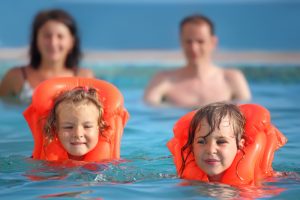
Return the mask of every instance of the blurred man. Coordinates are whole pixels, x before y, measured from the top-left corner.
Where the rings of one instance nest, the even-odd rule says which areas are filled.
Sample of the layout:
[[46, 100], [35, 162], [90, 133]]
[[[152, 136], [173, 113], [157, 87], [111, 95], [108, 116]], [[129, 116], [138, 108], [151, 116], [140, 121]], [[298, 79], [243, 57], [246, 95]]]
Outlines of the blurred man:
[[217, 45], [218, 40], [214, 33], [214, 27], [212, 22], [204, 16], [198, 15], [185, 17], [180, 24], [180, 32], [181, 44], [186, 60], [186, 66], [179, 68], [161, 72], [156, 74], [145, 91], [144, 98], [147, 103], [157, 106], [166, 103], [176, 106], [183, 107], [195, 107], [218, 101], [246, 101], [251, 99], [251, 95], [248, 84], [244, 76], [240, 70], [227, 68], [223, 69], [215, 65], [212, 60], [212, 55]]

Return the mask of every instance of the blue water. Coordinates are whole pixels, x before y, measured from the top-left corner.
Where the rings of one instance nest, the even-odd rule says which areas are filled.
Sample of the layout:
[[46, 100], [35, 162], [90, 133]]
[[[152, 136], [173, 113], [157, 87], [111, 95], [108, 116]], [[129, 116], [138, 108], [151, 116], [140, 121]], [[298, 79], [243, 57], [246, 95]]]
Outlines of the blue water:
[[56, 7], [65, 9], [73, 14], [79, 25], [82, 38], [82, 45], [84, 49], [108, 50], [164, 49], [179, 49], [178, 34], [178, 24], [183, 17], [194, 13], [202, 13], [208, 16], [215, 22], [216, 28], [216, 32], [219, 37], [219, 49], [243, 50], [288, 51], [300, 51], [300, 28], [298, 20], [300, 17], [300, 0], [294, 0], [176, 0], [73, 0], [22, 0], [2, 0], [0, 3], [0, 48], [5, 47], [23, 47], [28, 45], [30, 25], [33, 17], [38, 10], [43, 9]]
[[93, 63], [86, 63], [86, 65], [94, 70], [97, 76], [109, 81], [118, 86], [124, 95], [126, 106], [130, 113], [131, 117], [125, 129], [122, 141], [121, 156], [123, 160], [110, 163], [72, 168], [57, 166], [44, 162], [30, 159], [33, 144], [30, 132], [21, 114], [26, 106], [16, 105], [10, 105], [6, 103], [0, 102], [0, 132], [1, 136], [0, 147], [0, 199], [29, 199], [48, 198], [73, 199], [205, 199], [209, 198], [230, 199], [236, 199], [250, 197], [264, 199], [294, 199], [300, 195], [300, 181], [299, 177], [300, 169], [299, 150], [300, 142], [299, 138], [300, 114], [299, 104], [300, 98], [300, 68], [296, 66], [236, 66], [243, 70], [250, 84], [254, 99], [252, 103], [258, 103], [268, 108], [271, 112], [273, 123], [285, 134], [289, 141], [283, 148], [276, 152], [273, 166], [276, 171], [288, 172], [284, 178], [270, 179], [261, 187], [247, 187], [237, 188], [219, 184], [211, 184], [196, 182], [186, 182], [177, 178], [172, 158], [165, 145], [172, 136], [172, 127], [176, 120], [189, 110], [174, 108], [155, 108], [145, 105], [142, 100], [143, 91], [151, 76], [165, 67], [137, 66], [103, 66]]

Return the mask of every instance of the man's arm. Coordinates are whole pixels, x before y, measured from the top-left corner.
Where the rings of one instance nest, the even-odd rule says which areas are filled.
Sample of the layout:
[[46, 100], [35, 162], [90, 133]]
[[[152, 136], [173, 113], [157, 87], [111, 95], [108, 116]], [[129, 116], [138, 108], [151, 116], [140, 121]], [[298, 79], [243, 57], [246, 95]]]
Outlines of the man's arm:
[[241, 71], [236, 69], [228, 69], [226, 75], [230, 85], [232, 89], [233, 98], [232, 100], [244, 101], [248, 101], [251, 100], [251, 94], [248, 83], [245, 77]]
[[166, 91], [167, 91], [168, 86], [167, 82], [167, 74], [163, 73], [165, 72], [160, 72], [153, 77], [145, 91], [144, 96], [144, 101], [149, 104], [154, 105], [160, 105], [162, 102], [163, 96], [164, 96]]

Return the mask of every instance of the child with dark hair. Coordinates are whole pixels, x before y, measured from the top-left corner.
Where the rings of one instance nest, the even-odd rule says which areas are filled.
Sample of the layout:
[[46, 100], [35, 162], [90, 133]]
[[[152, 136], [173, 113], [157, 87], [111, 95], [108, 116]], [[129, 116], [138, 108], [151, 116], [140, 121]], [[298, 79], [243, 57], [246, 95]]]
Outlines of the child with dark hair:
[[[207, 174], [210, 181], [220, 181], [222, 175], [231, 165], [236, 155], [238, 150], [242, 148], [245, 140], [243, 139], [245, 120], [243, 115], [238, 108], [238, 107], [232, 104], [214, 103], [206, 106], [198, 110], [191, 121], [187, 143], [183, 146], [182, 151], [188, 150], [189, 152], [194, 154], [197, 165]], [[182, 157], [183, 162], [181, 174], [184, 170], [187, 157], [186, 158]]]

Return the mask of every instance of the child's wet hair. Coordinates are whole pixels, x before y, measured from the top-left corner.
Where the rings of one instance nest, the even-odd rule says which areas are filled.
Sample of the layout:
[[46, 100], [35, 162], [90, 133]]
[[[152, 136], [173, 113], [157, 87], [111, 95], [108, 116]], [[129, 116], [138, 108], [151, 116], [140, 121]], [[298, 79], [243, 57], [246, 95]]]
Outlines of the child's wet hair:
[[[229, 103], [217, 102], [218, 103], [213, 103], [205, 106], [199, 109], [195, 114], [192, 119], [190, 123], [187, 143], [181, 148], [182, 165], [180, 170], [180, 174], [182, 175], [186, 164], [187, 159], [192, 152], [192, 148], [195, 135], [196, 132], [199, 131], [201, 121], [206, 120], [209, 126], [209, 131], [205, 137], [209, 136], [213, 131], [220, 128], [220, 125], [223, 119], [228, 116], [231, 124], [233, 126], [233, 130], [236, 141], [237, 149], [240, 149], [239, 145], [238, 145], [244, 134], [245, 118], [237, 106]], [[188, 156], [184, 157], [184, 152], [188, 151], [187, 155]]]
[[103, 107], [101, 103], [98, 98], [98, 94], [96, 89], [92, 88], [84, 87], [77, 87], [71, 90], [62, 92], [54, 101], [53, 106], [46, 120], [46, 122], [44, 128], [44, 132], [47, 138], [51, 141], [55, 136], [57, 128], [57, 109], [60, 104], [64, 102], [68, 102], [75, 105], [79, 103], [92, 103], [96, 106], [99, 111], [99, 117], [98, 121], [99, 131], [101, 135], [102, 131], [106, 129], [107, 127], [103, 119]]

